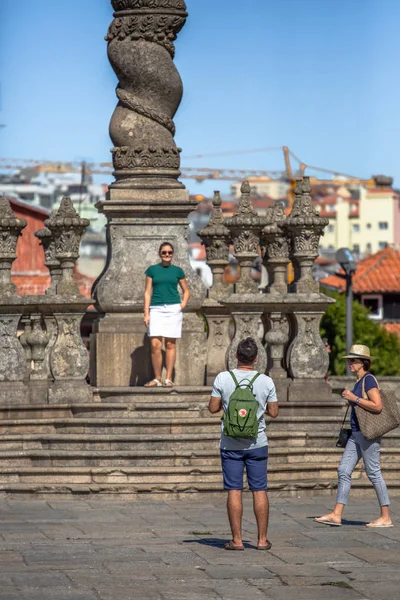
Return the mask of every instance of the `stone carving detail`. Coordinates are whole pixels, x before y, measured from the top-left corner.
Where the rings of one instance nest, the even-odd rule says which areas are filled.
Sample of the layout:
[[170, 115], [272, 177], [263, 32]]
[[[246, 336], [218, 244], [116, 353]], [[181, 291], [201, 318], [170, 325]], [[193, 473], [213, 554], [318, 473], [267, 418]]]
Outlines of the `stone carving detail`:
[[58, 334], [50, 355], [50, 363], [51, 371], [55, 381], [66, 379], [84, 380], [88, 372], [89, 366], [89, 360], [88, 353], [82, 341], [80, 333], [80, 325], [83, 314], [75, 314], [55, 313], [58, 329]]
[[287, 374], [284, 365], [285, 347], [289, 339], [289, 324], [286, 316], [277, 311], [266, 315], [266, 316], [270, 324], [270, 330], [266, 333], [265, 338], [271, 361], [271, 366], [269, 370], [269, 375], [273, 378], [286, 378]]
[[129, 170], [137, 168], [144, 169], [160, 168], [169, 169], [179, 169], [180, 163], [180, 159], [179, 154], [182, 149], [173, 147], [167, 148], [156, 148], [151, 146], [146, 149], [140, 148], [130, 148], [126, 146], [120, 147], [112, 148], [113, 160], [114, 167], [116, 171], [123, 170]]
[[17, 330], [21, 315], [3, 314], [0, 317], [0, 381], [6, 381], [11, 382], [24, 380], [26, 373], [26, 358], [24, 350], [17, 336]]
[[15, 286], [11, 281], [11, 270], [12, 264], [16, 257], [16, 248], [18, 239], [27, 223], [24, 219], [16, 218], [11, 208], [9, 200], [5, 197], [1, 195], [0, 200], [0, 295], [4, 295], [8, 296], [17, 294]]
[[31, 349], [31, 359], [33, 362], [33, 368], [30, 374], [30, 379], [35, 380], [47, 380], [48, 376], [47, 367], [45, 360], [45, 352], [49, 339], [48, 335], [42, 326], [42, 318], [40, 314], [36, 315], [32, 315], [31, 320], [32, 326], [30, 332], [27, 333], [25, 338], [28, 345]]
[[322, 379], [325, 375], [328, 369], [329, 363], [329, 357], [324, 344], [320, 337], [319, 326], [323, 314], [322, 310], [321, 312], [304, 313], [294, 312], [293, 317], [295, 321], [295, 337], [288, 352], [290, 373], [293, 378], [301, 378]]
[[[122, 105], [138, 113], [143, 116], [153, 120], [163, 126], [170, 131], [172, 135], [175, 135], [175, 126], [173, 120], [166, 116], [159, 114], [150, 108], [144, 106], [138, 102], [134, 96], [125, 90], [117, 87], [116, 94], [120, 101]], [[178, 163], [178, 169], [179, 167], [179, 161]]]
[[284, 294], [287, 290], [287, 283], [286, 279], [287, 267], [289, 261], [290, 243], [288, 237], [281, 228], [286, 219], [282, 202], [277, 201], [268, 211], [266, 219], [266, 225], [263, 230], [261, 238], [264, 251], [263, 263], [268, 273], [268, 286], [266, 291], [272, 293], [279, 293]]
[[33, 234], [40, 240], [40, 243], [44, 250], [45, 256], [45, 266], [50, 270], [51, 283], [50, 287], [46, 290], [46, 294], [53, 295], [56, 293], [57, 285], [61, 277], [61, 271], [60, 262], [56, 257], [56, 250], [55, 241], [50, 230], [46, 227], [37, 231]]
[[238, 205], [238, 209], [232, 217], [225, 220], [225, 224], [230, 231], [234, 246], [235, 256], [239, 263], [241, 272], [240, 277], [236, 285], [236, 291], [241, 293], [257, 292], [257, 284], [251, 277], [251, 271], [254, 260], [258, 257], [258, 252], [260, 241], [260, 233], [264, 226], [264, 222], [253, 207], [251, 203], [250, 194], [250, 185], [246, 180], [241, 187], [241, 195]]
[[217, 299], [227, 290], [222, 281], [224, 271], [229, 262], [229, 246], [230, 234], [229, 230], [224, 224], [224, 219], [221, 204], [221, 199], [219, 191], [215, 191], [213, 201], [213, 208], [207, 226], [197, 233], [202, 240], [206, 250], [207, 262], [211, 269], [213, 274], [213, 283], [209, 291], [209, 297]]
[[173, 118], [180, 103], [183, 91], [181, 79], [172, 61], [175, 52], [174, 43], [179, 32], [185, 23], [187, 15], [185, 2], [176, 0], [127, 0], [113, 3], [115, 14], [106, 37], [109, 60], [119, 80], [116, 92], [119, 102], [110, 121], [110, 133], [114, 146], [112, 150], [116, 181], [112, 184], [113, 188], [129, 188], [138, 187], [138, 177], [144, 186], [158, 188], [163, 181], [163, 187], [183, 188], [182, 184], [178, 182], [180, 161], [179, 151], [174, 141], [175, 128]]
[[294, 289], [298, 292], [318, 292], [319, 288], [318, 282], [314, 281], [312, 273], [312, 268], [315, 260], [318, 255], [319, 238], [323, 235], [324, 228], [328, 223], [328, 219], [318, 215], [312, 204], [312, 199], [310, 195], [311, 187], [308, 176], [298, 180], [295, 190], [295, 198], [293, 208], [291, 213], [281, 227], [290, 234], [291, 242], [291, 250], [290, 257], [294, 263], [295, 271]]
[[28, 379], [31, 371], [32, 353], [31, 348], [27, 341], [27, 338], [30, 334], [32, 330], [32, 326], [30, 317], [29, 316], [21, 318], [21, 323], [24, 327], [22, 334], [19, 337], [19, 341], [22, 346], [23, 347], [26, 359], [26, 369], [27, 377]]
[[264, 373], [267, 367], [267, 357], [265, 349], [259, 338], [259, 330], [261, 315], [260, 311], [250, 312], [237, 312], [233, 308], [232, 313], [235, 323], [235, 333], [227, 352], [228, 369], [236, 368], [237, 360], [235, 355], [239, 342], [247, 337], [251, 337], [256, 341], [258, 349], [258, 360], [255, 367], [261, 372]]
[[70, 295], [79, 295], [79, 288], [73, 277], [73, 273], [76, 261], [79, 256], [79, 249], [80, 243], [84, 230], [89, 224], [89, 220], [81, 218], [75, 210], [72, 202], [69, 197], [64, 197], [61, 201], [59, 209], [51, 214], [49, 219], [45, 220], [45, 225], [51, 233], [54, 239], [54, 250], [55, 258], [59, 261], [61, 270], [61, 276], [59, 281], [56, 286], [57, 294]]

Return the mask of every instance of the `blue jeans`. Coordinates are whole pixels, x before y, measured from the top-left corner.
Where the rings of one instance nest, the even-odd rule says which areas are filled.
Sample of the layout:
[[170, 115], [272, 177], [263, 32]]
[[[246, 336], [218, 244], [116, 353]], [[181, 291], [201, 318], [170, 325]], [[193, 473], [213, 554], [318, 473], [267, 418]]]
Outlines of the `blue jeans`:
[[243, 490], [243, 482], [244, 468], [246, 467], [247, 478], [250, 491], [259, 491], [267, 489], [267, 475], [268, 445], [260, 448], [244, 450], [220, 450], [224, 483], [224, 489], [229, 490]]
[[354, 469], [361, 458], [363, 458], [366, 473], [376, 492], [380, 506], [388, 506], [390, 503], [386, 484], [381, 474], [380, 461], [380, 439], [368, 441], [364, 437], [360, 431], [353, 431], [351, 436], [348, 441], [338, 468], [338, 475], [339, 479], [336, 503], [347, 504], [348, 498], [351, 486], [351, 476]]

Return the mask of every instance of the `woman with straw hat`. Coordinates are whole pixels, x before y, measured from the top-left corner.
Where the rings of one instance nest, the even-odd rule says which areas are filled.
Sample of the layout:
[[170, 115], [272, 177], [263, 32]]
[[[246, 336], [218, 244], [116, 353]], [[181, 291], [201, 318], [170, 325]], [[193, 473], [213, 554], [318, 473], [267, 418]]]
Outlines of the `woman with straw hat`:
[[[344, 389], [342, 396], [351, 405], [351, 417], [350, 422], [352, 432], [345, 449], [338, 470], [338, 487], [335, 507], [332, 512], [314, 519], [318, 522], [333, 526], [341, 526], [343, 511], [348, 499], [351, 486], [351, 479], [352, 473], [359, 460], [363, 458], [365, 469], [368, 477], [375, 489], [380, 506], [380, 517], [366, 525], [370, 527], [392, 527], [392, 522], [389, 511], [389, 498], [386, 484], [381, 474], [380, 459], [380, 439], [368, 441], [364, 437], [360, 429], [355, 409], [356, 405], [372, 413], [379, 414], [382, 410], [382, 403], [376, 380], [369, 372], [372, 358], [368, 346], [357, 344], [351, 347], [349, 354], [343, 357], [348, 360], [350, 372], [356, 377], [356, 383], [352, 391]], [[363, 389], [367, 397], [363, 399]]]

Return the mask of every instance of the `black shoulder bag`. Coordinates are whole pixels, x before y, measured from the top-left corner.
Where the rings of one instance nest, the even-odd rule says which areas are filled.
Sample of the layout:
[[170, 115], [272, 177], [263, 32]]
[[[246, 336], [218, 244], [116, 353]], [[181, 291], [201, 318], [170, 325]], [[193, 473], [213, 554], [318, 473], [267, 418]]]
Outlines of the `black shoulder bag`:
[[348, 404], [347, 408], [341, 427], [339, 434], [339, 436], [336, 442], [336, 447], [345, 448], [347, 444], [349, 438], [350, 438], [352, 431], [350, 428], [344, 428], [344, 424], [346, 420], [350, 405]]

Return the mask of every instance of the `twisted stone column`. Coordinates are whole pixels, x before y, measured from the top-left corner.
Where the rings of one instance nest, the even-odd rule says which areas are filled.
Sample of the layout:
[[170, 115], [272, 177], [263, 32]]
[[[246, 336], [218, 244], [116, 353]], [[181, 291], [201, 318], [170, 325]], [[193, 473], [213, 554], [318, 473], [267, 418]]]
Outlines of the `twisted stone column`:
[[192, 297], [184, 315], [182, 341], [178, 344], [175, 382], [179, 384], [204, 384], [205, 336], [203, 319], [197, 315], [205, 296], [205, 286], [190, 265], [188, 251], [188, 214], [195, 209], [197, 202], [191, 199], [183, 184], [179, 182], [180, 152], [174, 141], [175, 128], [173, 118], [180, 103], [183, 91], [181, 79], [173, 62], [175, 40], [187, 17], [185, 1], [181, 0], [111, 0], [115, 13], [107, 35], [109, 60], [118, 78], [117, 94], [118, 103], [110, 122], [115, 181], [111, 184], [107, 199], [96, 206], [107, 218], [108, 259], [104, 270], [92, 288], [97, 310], [102, 316], [95, 325], [91, 340], [91, 382], [97, 386], [118, 386], [141, 385], [151, 376], [149, 346], [143, 321], [144, 273], [147, 267], [159, 261], [158, 248], [161, 242], [169, 240], [175, 247], [174, 263], [182, 267], [186, 275]]

